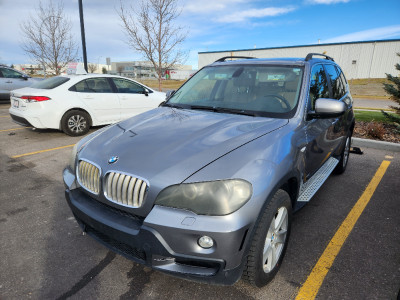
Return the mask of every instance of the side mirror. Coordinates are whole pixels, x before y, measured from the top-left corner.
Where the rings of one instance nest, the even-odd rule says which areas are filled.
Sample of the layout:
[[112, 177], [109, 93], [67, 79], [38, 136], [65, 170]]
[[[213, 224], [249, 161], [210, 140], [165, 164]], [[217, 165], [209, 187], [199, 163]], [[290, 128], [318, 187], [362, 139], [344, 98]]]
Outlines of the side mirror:
[[166, 96], [166, 100], [168, 100], [171, 96], [172, 98], [172, 95], [177, 91], [175, 90], [169, 90], [168, 92], [167, 90]]
[[150, 90], [146, 89], [144, 91], [145, 96], [148, 96], [149, 95], [149, 91]]
[[27, 79], [31, 77], [25, 74], [22, 74], [21, 78], [22, 76], [22, 79], [27, 80], [29, 80]]
[[316, 118], [335, 118], [340, 116], [344, 114], [346, 110], [346, 105], [345, 103], [338, 100], [325, 98], [320, 98], [315, 101], [315, 111], [311, 112], [308, 113], [308, 117], [309, 119]]
[[158, 107], [162, 107], [166, 102], [167, 101], [162, 101], [159, 105]]

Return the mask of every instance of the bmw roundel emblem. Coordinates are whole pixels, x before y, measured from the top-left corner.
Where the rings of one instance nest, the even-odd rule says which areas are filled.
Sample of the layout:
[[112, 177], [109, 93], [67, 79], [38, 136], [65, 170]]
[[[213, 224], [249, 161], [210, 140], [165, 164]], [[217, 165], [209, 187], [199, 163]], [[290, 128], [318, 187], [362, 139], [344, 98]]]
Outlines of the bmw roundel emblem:
[[109, 164], [112, 164], [118, 161], [119, 157], [117, 156], [111, 156], [108, 161]]

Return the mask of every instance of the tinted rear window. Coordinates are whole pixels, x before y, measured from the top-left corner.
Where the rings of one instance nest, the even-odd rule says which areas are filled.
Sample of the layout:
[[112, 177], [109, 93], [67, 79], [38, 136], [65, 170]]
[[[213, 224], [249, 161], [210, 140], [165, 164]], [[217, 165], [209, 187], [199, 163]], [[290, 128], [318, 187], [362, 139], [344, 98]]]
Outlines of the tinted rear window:
[[70, 80], [70, 78], [64, 77], [52, 77], [47, 79], [46, 79], [33, 84], [34, 85], [30, 86], [31, 88], [44, 89], [52, 89], [59, 86], [64, 83]]

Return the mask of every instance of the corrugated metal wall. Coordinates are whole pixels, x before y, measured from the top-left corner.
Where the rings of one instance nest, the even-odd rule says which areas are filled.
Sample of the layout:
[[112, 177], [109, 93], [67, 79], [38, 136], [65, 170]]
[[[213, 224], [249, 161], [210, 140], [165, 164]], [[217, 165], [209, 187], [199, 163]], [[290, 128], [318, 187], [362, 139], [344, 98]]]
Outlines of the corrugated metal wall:
[[256, 49], [252, 49], [236, 51], [216, 52], [207, 52], [199, 53], [199, 57], [198, 64], [199, 68], [211, 63], [220, 58], [225, 56], [238, 55], [262, 58], [291, 57], [305, 57], [309, 53], [324, 53], [334, 58], [336, 62], [340, 65], [348, 79], [367, 78], [384, 78], [386, 73], [398, 76], [398, 72], [393, 65], [400, 62], [400, 58], [395, 54], [400, 52], [400, 40], [392, 41], [381, 41], [354, 43], [334, 44], [325, 44], [284, 48]]

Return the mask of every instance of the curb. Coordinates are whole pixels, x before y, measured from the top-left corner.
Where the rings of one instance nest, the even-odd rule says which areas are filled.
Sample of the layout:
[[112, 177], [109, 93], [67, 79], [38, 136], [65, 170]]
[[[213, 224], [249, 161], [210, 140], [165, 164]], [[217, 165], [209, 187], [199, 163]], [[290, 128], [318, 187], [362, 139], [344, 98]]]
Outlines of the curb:
[[382, 141], [380, 141], [365, 139], [352, 137], [352, 146], [361, 147], [371, 148], [376, 149], [390, 151], [396, 152], [400, 152], [400, 144]]

